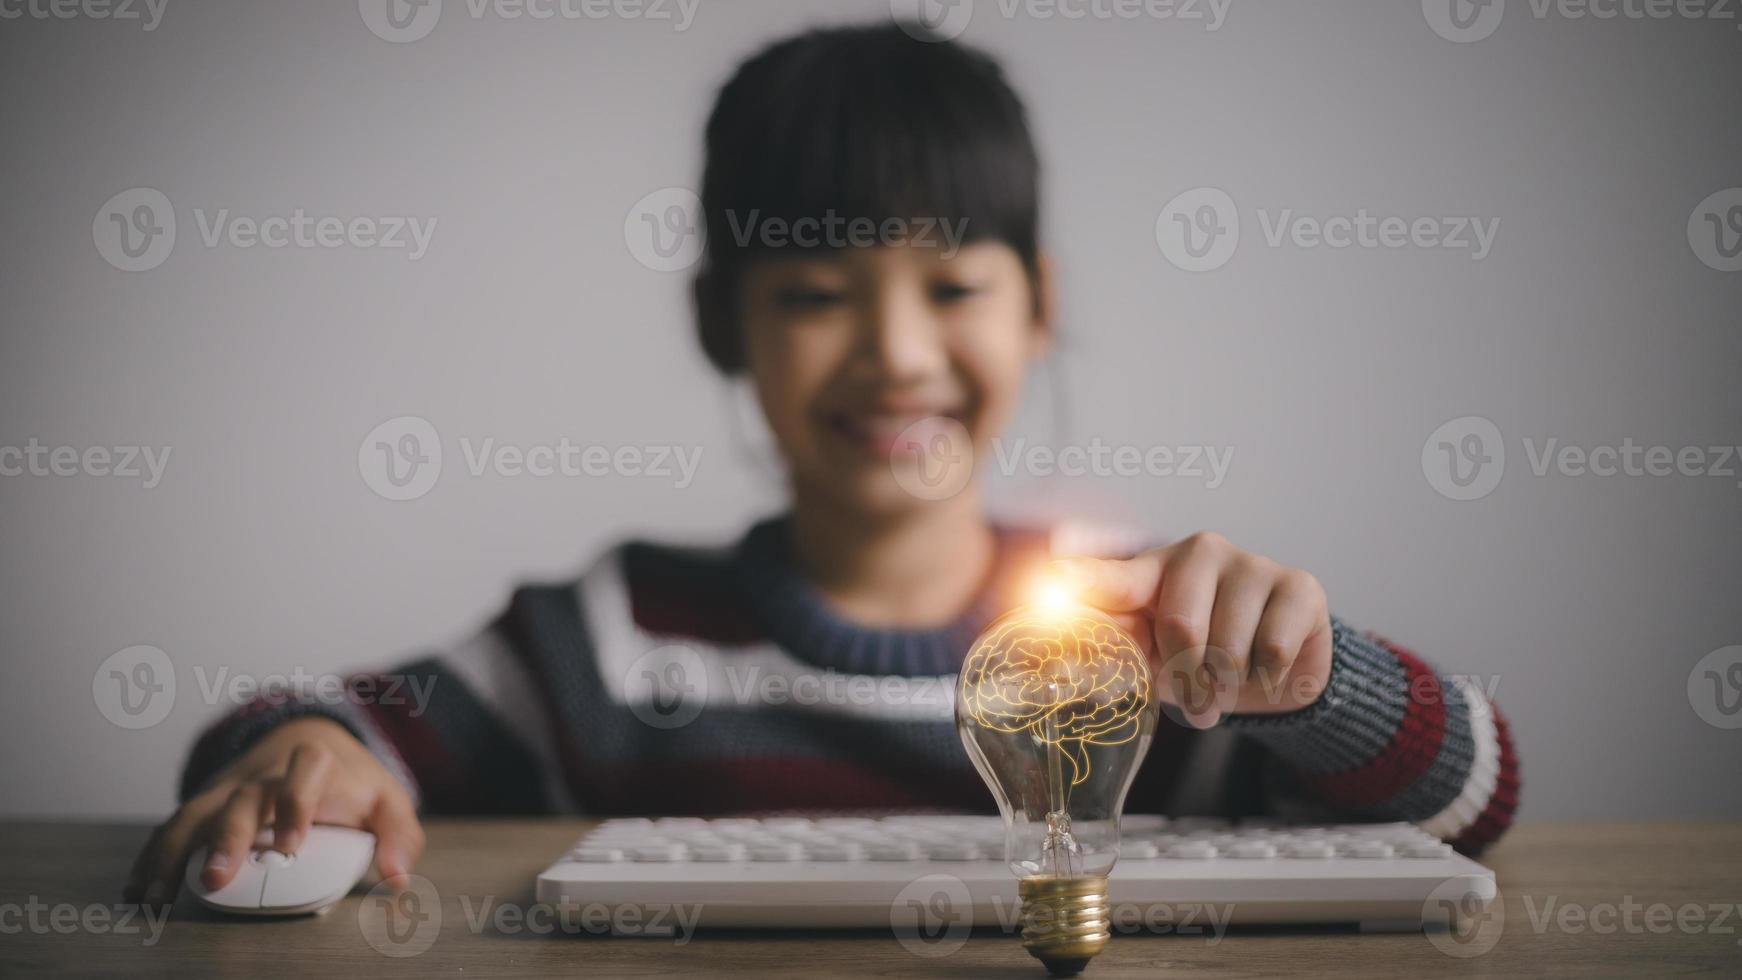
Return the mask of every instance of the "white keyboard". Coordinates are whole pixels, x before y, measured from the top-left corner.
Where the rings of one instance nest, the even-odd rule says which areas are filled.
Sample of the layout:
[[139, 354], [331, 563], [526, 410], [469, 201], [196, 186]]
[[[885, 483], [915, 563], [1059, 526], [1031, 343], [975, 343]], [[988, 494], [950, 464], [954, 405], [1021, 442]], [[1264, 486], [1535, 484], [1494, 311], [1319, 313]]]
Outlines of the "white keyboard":
[[[974, 924], [1010, 926], [1017, 903], [1016, 878], [1003, 859], [1003, 830], [998, 817], [912, 815], [883, 817], [614, 819], [602, 822], [537, 878], [536, 896], [541, 903], [607, 909], [632, 908], [631, 923], [678, 908], [703, 927], [892, 927], [915, 901], [971, 908]], [[1122, 822], [1121, 856], [1111, 877], [1110, 899], [1141, 920], [1144, 906], [1207, 906], [1234, 923], [1358, 923], [1369, 929], [1415, 928], [1485, 903], [1496, 894], [1493, 873], [1410, 824], [1295, 826], [1256, 822], [1235, 826], [1218, 819], [1129, 815]]]

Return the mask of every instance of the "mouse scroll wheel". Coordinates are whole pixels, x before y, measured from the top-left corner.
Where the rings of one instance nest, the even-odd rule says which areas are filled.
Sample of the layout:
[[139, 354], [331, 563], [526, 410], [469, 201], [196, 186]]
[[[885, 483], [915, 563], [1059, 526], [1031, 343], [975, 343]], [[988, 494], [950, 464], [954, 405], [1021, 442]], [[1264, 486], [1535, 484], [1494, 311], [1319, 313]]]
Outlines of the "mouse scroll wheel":
[[275, 850], [265, 850], [254, 853], [254, 861], [263, 867], [272, 868], [287, 866], [294, 862], [294, 855], [288, 855]]

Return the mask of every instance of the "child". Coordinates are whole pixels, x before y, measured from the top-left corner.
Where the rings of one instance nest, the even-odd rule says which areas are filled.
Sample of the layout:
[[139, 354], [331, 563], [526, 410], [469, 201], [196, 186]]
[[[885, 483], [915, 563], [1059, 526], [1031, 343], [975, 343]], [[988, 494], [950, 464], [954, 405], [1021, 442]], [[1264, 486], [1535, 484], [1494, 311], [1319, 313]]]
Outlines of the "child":
[[[774, 45], [747, 61], [721, 92], [707, 127], [702, 199], [708, 244], [694, 289], [701, 346], [722, 372], [748, 375], [787, 465], [791, 508], [721, 549], [628, 542], [608, 552], [578, 582], [523, 588], [479, 637], [395, 672], [400, 692], [427, 691], [427, 701], [364, 695], [357, 706], [263, 699], [219, 723], [197, 743], [181, 782], [182, 805], [142, 852], [127, 889], [131, 900], [168, 901], [191, 848], [211, 842], [203, 883], [216, 889], [232, 878], [261, 826], [272, 825], [276, 849], [295, 853], [312, 821], [365, 827], [378, 835], [377, 868], [385, 878], [411, 871], [423, 846], [419, 813], [723, 814], [786, 809], [992, 809], [951, 721], [953, 673], [974, 638], [1051, 558], [1084, 553], [1068, 532], [996, 525], [984, 514], [971, 471], [959, 493], [914, 492], [925, 445], [963, 433], [979, 458], [1014, 412], [1025, 371], [1050, 343], [1051, 276], [1037, 237], [1039, 167], [1022, 105], [993, 60], [953, 42], [921, 43], [893, 26], [809, 32]], [[1475, 687], [1443, 678], [1411, 654], [1333, 620], [1316, 579], [1203, 533], [1123, 558], [1080, 558], [1058, 566], [1085, 601], [1122, 615], [1165, 673], [1157, 690], [1170, 707], [1127, 801], [1127, 811], [1245, 814], [1299, 812], [1414, 822], [1472, 852], [1507, 827], [1517, 801], [1518, 771], [1504, 723]], [[923, 215], [964, 233], [953, 249], [924, 231]]]

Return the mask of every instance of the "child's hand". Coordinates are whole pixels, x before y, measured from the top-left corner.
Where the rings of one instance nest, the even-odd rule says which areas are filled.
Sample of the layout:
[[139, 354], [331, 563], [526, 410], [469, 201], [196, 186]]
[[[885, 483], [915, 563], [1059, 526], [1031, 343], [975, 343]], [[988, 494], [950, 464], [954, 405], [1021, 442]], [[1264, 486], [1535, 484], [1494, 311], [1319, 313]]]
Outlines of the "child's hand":
[[294, 854], [314, 822], [362, 828], [376, 834], [375, 866], [384, 879], [410, 872], [425, 843], [408, 791], [342, 726], [327, 718], [307, 717], [289, 721], [267, 734], [187, 802], [152, 835], [135, 862], [123, 895], [127, 901], [157, 904], [173, 901], [190, 851], [210, 840], [210, 854], [200, 876], [203, 885], [214, 890], [228, 884], [249, 855], [261, 826], [273, 827], [273, 849]]
[[1157, 687], [1162, 700], [1177, 706], [1190, 724], [1203, 729], [1214, 725], [1224, 713], [1280, 713], [1305, 707], [1318, 698], [1328, 678], [1333, 647], [1326, 595], [1314, 575], [1238, 549], [1218, 534], [1201, 532], [1170, 546], [1151, 550], [1127, 560], [1061, 559], [1053, 567], [1075, 584], [1078, 599], [1120, 617], [1161, 667]]

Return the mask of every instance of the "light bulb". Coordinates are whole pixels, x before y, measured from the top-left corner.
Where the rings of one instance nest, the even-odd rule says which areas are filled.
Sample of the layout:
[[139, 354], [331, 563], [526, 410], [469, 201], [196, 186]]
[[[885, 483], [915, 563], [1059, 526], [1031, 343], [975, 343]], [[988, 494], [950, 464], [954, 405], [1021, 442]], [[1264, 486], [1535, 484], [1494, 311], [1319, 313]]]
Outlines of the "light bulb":
[[1043, 601], [1016, 609], [997, 620], [975, 641], [958, 675], [956, 725], [971, 758], [995, 796], [1005, 827], [1006, 860], [1018, 879], [1025, 947], [1057, 977], [1077, 974], [1111, 937], [1106, 880], [1118, 857], [1121, 811], [1128, 790], [1154, 735], [1159, 708], [1152, 695], [1150, 670], [1140, 646], [1113, 620], [1054, 591]]

